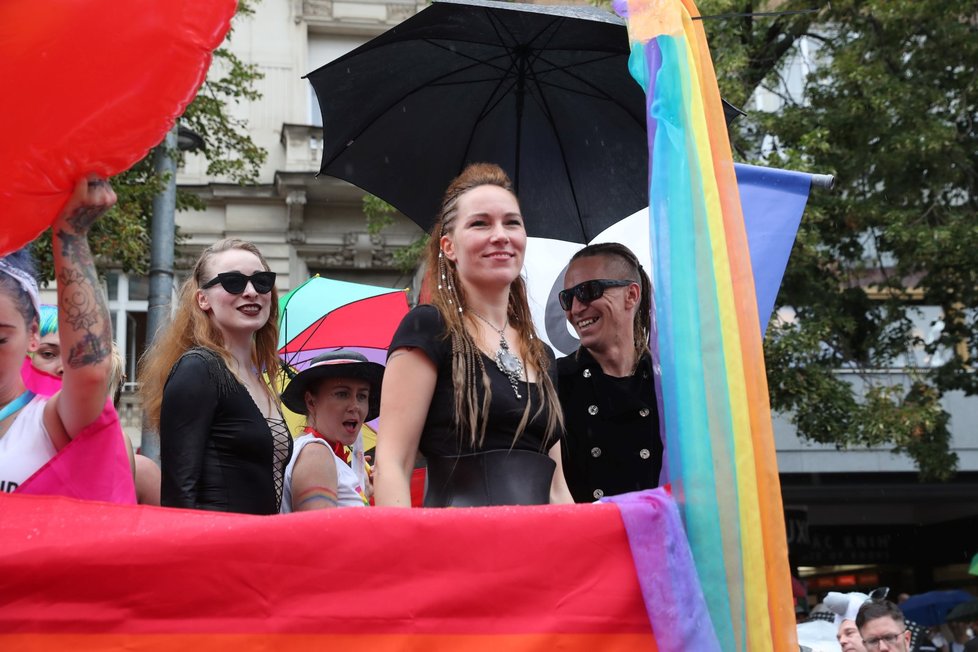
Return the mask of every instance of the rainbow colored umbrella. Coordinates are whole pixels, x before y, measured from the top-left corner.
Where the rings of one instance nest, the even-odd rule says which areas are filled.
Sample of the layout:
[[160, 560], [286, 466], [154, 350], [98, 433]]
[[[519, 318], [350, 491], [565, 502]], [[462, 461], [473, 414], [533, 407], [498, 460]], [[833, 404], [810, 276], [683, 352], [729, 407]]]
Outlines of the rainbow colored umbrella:
[[[361, 352], [369, 361], [387, 365], [387, 349], [401, 320], [408, 312], [407, 291], [335, 280], [316, 275], [279, 300], [279, 320], [278, 353], [285, 365], [287, 377], [308, 367], [311, 360], [320, 354], [339, 349], [351, 349]], [[362, 427], [360, 434], [362, 439], [355, 448], [361, 452], [371, 450], [377, 443], [377, 418]], [[283, 405], [282, 410], [290, 432], [299, 432], [305, 424], [305, 417], [294, 413]]]
[[280, 314], [279, 355], [290, 368], [301, 372], [317, 355], [340, 348], [349, 348], [359, 351], [372, 361], [385, 365], [387, 348], [398, 325], [408, 310], [406, 290], [379, 287], [328, 279], [317, 275], [301, 285], [280, 300]]

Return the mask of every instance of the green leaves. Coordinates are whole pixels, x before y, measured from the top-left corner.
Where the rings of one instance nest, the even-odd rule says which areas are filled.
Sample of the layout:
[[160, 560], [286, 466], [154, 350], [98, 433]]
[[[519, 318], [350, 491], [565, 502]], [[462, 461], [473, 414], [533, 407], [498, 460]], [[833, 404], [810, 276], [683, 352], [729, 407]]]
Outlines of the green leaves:
[[235, 117], [232, 106], [261, 98], [253, 84], [264, 76], [255, 65], [245, 63], [226, 47], [216, 50], [208, 79], [181, 119], [182, 124], [202, 136], [205, 143], [204, 154], [208, 161], [207, 174], [211, 176], [225, 177], [236, 183], [253, 183], [257, 181], [259, 171], [267, 156], [267, 152], [253, 142], [247, 131], [247, 119]]
[[[790, 413], [802, 437], [841, 446], [889, 446], [914, 458], [923, 479], [948, 479], [953, 473], [957, 459], [950, 451], [949, 418], [940, 401], [952, 388], [978, 394], [971, 362], [978, 351], [978, 201], [975, 188], [978, 165], [978, 88], [973, 67], [978, 58], [978, 30], [973, 2], [926, 3], [909, 0], [853, 0], [768, 3], [715, 0], [700, 3], [701, 13], [818, 8], [818, 14], [705, 21], [723, 96], [737, 103], [763, 87], [784, 101], [773, 113], [752, 112], [735, 125], [734, 150], [747, 161], [836, 175], [837, 191], [812, 193], [777, 303], [794, 311], [793, 322], [771, 324], [765, 345], [772, 406]], [[923, 344], [917, 306], [936, 306], [943, 314], [944, 330], [934, 342]], [[947, 361], [936, 367], [904, 369], [914, 355], [942, 352]]]
[[380, 198], [367, 192], [363, 197], [362, 202], [363, 211], [367, 222], [367, 230], [370, 235], [378, 235], [386, 228], [394, 223], [394, 216], [397, 212], [395, 208]]
[[[397, 212], [395, 208], [383, 200], [367, 192], [362, 199], [363, 211], [366, 219], [368, 234], [377, 235], [395, 222], [394, 217]], [[405, 273], [412, 273], [418, 266], [423, 256], [429, 235], [423, 233], [406, 247], [395, 250], [393, 256], [394, 262], [398, 269]]]

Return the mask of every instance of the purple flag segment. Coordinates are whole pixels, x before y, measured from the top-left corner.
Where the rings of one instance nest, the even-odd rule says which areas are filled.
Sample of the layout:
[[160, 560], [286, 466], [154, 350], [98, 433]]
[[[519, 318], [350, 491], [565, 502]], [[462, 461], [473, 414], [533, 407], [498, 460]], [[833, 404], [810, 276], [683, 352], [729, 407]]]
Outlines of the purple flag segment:
[[615, 503], [621, 513], [643, 599], [660, 650], [695, 650], [699, 652], [719, 652], [721, 648], [706, 605], [678, 508], [668, 488], [660, 488], [610, 497], [601, 501]]
[[762, 336], [774, 309], [775, 302], [812, 185], [812, 176], [807, 173], [735, 163], [735, 170], [741, 199], [753, 273]]

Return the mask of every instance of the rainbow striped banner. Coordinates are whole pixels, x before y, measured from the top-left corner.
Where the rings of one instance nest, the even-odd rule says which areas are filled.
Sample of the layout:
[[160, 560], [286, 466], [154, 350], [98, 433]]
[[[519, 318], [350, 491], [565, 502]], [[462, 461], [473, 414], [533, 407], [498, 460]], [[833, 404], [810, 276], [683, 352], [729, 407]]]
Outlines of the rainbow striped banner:
[[646, 91], [650, 166], [650, 216], [656, 332], [653, 355], [661, 375], [660, 413], [663, 417], [668, 466], [713, 624], [723, 650], [797, 650], [786, 540], [754, 284], [744, 222], [720, 96], [703, 28], [693, 0], [617, 0], [616, 11], [627, 19], [632, 52], [628, 67]]

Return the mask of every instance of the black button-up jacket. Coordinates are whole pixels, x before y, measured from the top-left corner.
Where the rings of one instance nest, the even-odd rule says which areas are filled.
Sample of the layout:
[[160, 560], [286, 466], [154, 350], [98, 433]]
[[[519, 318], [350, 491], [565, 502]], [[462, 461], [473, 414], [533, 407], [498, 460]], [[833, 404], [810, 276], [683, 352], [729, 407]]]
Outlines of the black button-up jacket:
[[599, 498], [658, 486], [663, 454], [650, 354], [643, 355], [632, 377], [618, 378], [605, 375], [597, 362], [586, 349], [582, 349], [558, 361], [558, 392], [566, 423], [566, 438], [562, 446], [563, 469], [570, 490], [576, 502], [590, 502]]

